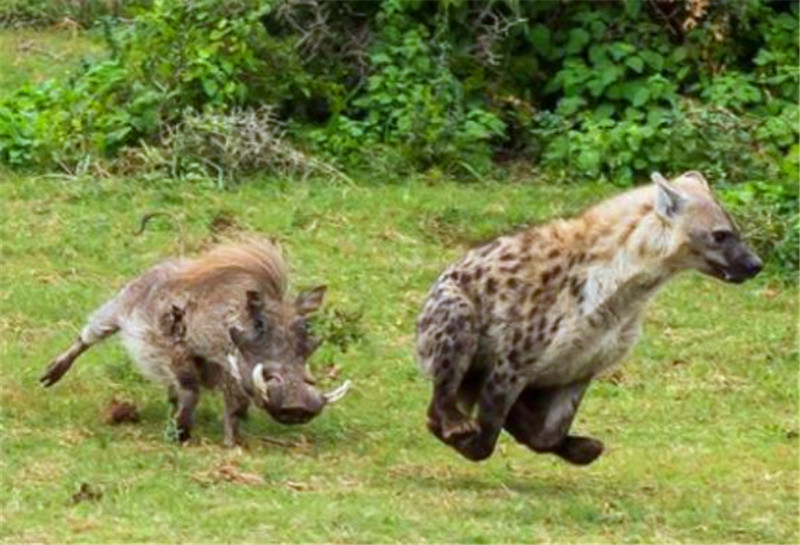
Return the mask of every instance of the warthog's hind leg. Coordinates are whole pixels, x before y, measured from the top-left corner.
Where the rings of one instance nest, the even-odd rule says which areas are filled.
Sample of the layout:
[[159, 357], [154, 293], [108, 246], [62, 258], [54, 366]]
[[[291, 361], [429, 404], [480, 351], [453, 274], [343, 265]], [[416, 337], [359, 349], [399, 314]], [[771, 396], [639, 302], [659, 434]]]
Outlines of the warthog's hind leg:
[[119, 327], [117, 320], [117, 311], [119, 303], [119, 297], [115, 297], [96, 310], [90, 317], [87, 324], [73, 344], [50, 364], [46, 372], [39, 380], [43, 386], [49, 387], [58, 382], [69, 369], [77, 358], [90, 347], [118, 331]]

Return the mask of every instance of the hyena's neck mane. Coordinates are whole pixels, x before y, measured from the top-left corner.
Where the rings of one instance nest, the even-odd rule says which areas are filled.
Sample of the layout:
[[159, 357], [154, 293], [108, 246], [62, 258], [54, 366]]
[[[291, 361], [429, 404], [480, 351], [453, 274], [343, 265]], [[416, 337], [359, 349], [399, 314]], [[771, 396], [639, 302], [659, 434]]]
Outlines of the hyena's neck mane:
[[577, 231], [583, 233], [580, 237], [582, 250], [587, 257], [584, 270], [586, 282], [586, 292], [589, 309], [611, 304], [621, 312], [631, 306], [645, 305], [650, 296], [675, 273], [666, 265], [669, 257], [674, 251], [672, 233], [669, 227], [655, 212], [653, 206], [652, 190], [648, 187], [632, 191], [598, 205], [567, 224]]

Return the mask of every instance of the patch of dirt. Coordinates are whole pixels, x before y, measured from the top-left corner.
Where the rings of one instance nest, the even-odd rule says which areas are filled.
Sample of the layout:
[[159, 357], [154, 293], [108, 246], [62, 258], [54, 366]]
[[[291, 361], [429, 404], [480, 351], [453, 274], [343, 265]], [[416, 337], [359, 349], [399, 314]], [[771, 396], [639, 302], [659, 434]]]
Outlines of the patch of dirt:
[[217, 235], [235, 231], [242, 230], [242, 227], [233, 214], [222, 209], [221, 211], [217, 212], [208, 225], [209, 230], [213, 235]]
[[113, 398], [106, 409], [103, 418], [105, 423], [111, 425], [115, 425], [123, 423], [136, 423], [141, 419], [138, 410], [135, 404], [125, 401], [120, 401], [115, 398]]

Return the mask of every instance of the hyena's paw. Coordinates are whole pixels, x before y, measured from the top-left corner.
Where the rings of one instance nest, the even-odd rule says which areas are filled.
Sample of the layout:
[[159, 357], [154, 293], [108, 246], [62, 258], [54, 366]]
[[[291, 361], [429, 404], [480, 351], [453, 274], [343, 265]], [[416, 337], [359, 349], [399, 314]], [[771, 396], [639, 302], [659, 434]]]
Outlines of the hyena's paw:
[[604, 449], [604, 444], [600, 441], [591, 437], [573, 436], [567, 436], [559, 447], [554, 453], [569, 462], [576, 465], [588, 465], [597, 459], [602, 453]]
[[442, 436], [444, 441], [451, 444], [461, 442], [471, 437], [473, 437], [478, 433], [479, 429], [477, 422], [471, 418], [465, 417], [459, 421], [450, 421], [445, 424], [442, 429]]
[[453, 445], [477, 434], [479, 428], [477, 422], [473, 419], [464, 415], [458, 414], [456, 415], [443, 416], [435, 415], [429, 417], [427, 424], [428, 429], [438, 438], [442, 441], [447, 444]]
[[495, 441], [490, 439], [484, 434], [478, 431], [456, 442], [452, 445], [461, 455], [470, 460], [476, 462], [488, 459], [493, 453], [495, 445]]

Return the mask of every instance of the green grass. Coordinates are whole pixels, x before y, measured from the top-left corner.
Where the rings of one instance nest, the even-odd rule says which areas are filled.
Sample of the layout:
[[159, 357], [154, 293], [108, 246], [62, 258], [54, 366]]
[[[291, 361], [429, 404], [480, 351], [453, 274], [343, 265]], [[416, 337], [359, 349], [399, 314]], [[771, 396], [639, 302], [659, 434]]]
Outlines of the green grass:
[[[613, 381], [598, 382], [590, 391], [574, 428], [605, 440], [609, 451], [592, 466], [580, 469], [524, 449], [505, 436], [489, 462], [472, 464], [435, 440], [423, 427], [429, 388], [414, 361], [414, 321], [431, 281], [469, 243], [559, 214], [570, 213], [610, 192], [605, 187], [555, 187], [534, 183], [460, 185], [452, 183], [345, 187], [322, 181], [295, 183], [258, 180], [228, 192], [186, 183], [8, 177], [0, 186], [2, 238], [0, 432], [0, 537], [3, 542], [707, 542], [798, 542], [798, 463], [797, 290], [763, 276], [742, 286], [729, 286], [689, 273], [668, 286], [651, 305], [643, 339]], [[315, 371], [335, 362], [355, 386], [347, 398], [304, 427], [284, 428], [255, 410], [246, 424], [247, 447], [228, 451], [222, 447], [221, 400], [215, 393], [202, 398], [195, 438], [183, 448], [164, 440], [167, 406], [162, 388], [141, 378], [114, 339], [90, 350], [56, 388], [44, 391], [36, 382], [45, 365], [75, 337], [87, 315], [132, 276], [166, 256], [193, 252], [213, 238], [212, 226], [221, 214], [247, 230], [275, 235], [286, 245], [296, 287], [327, 282], [331, 307], [363, 311], [364, 340], [342, 355], [327, 347], [314, 356]], [[111, 427], [102, 421], [103, 410], [114, 396], [134, 401], [142, 408], [142, 422]], [[73, 504], [71, 498], [84, 482], [103, 492], [100, 498]], [[164, 210], [171, 218], [155, 218], [142, 236], [132, 235], [142, 214]], [[264, 436], [290, 445], [263, 443]]]
[[[576, 430], [603, 438], [609, 450], [595, 465], [577, 469], [549, 456], [534, 455], [504, 436], [494, 457], [484, 464], [469, 463], [428, 435], [423, 420], [430, 389], [414, 362], [414, 321], [431, 281], [467, 244], [557, 215], [571, 213], [609, 193], [607, 186], [554, 187], [538, 183], [422, 184], [347, 187], [324, 181], [297, 183], [262, 179], [228, 192], [189, 183], [17, 177], [0, 172], [0, 542], [18, 542], [798, 542], [798, 473], [797, 290], [765, 276], [737, 288], [689, 274], [672, 283], [652, 304], [643, 339], [620, 372], [592, 387], [576, 422]], [[222, 447], [221, 400], [215, 393], [203, 396], [194, 439], [183, 448], [165, 440], [168, 407], [162, 387], [142, 379], [115, 339], [90, 350], [56, 388], [44, 391], [36, 381], [49, 361], [69, 344], [91, 312], [130, 278], [166, 256], [193, 253], [215, 237], [214, 227], [227, 222], [245, 230], [278, 236], [287, 249], [297, 288], [327, 282], [330, 307], [362, 314], [363, 340], [343, 354], [324, 346], [312, 360], [318, 379], [332, 363], [356, 385], [346, 399], [306, 426], [287, 429], [254, 410], [245, 426], [248, 444], [232, 451]], [[101, 51], [86, 35], [59, 31], [1, 30], [0, 35], [0, 92], [67, 73], [78, 59]], [[113, 397], [137, 402], [143, 417], [138, 424], [108, 426], [102, 416]], [[170, 214], [153, 220], [144, 235], [134, 236], [140, 217], [154, 210]], [[74, 503], [72, 499], [84, 483], [101, 496]]]
[[66, 76], [76, 66], [76, 62], [83, 58], [98, 58], [103, 55], [103, 46], [88, 38], [86, 33], [65, 29], [54, 28], [47, 30], [21, 29], [1, 29], [0, 34], [0, 96], [27, 84], [39, 84], [49, 79]]

